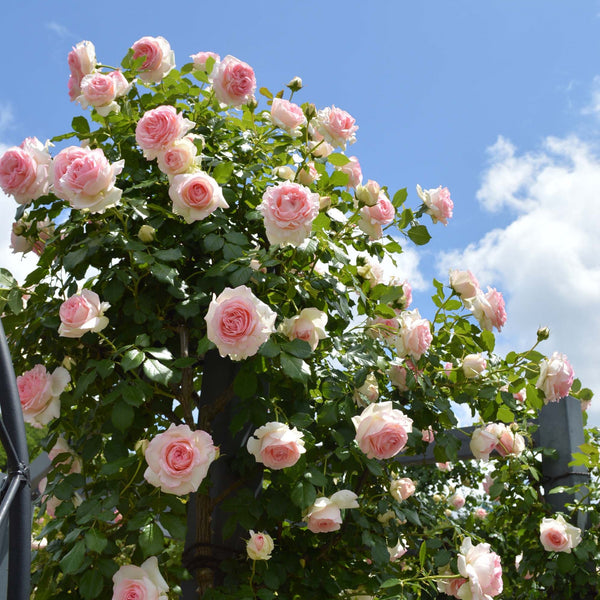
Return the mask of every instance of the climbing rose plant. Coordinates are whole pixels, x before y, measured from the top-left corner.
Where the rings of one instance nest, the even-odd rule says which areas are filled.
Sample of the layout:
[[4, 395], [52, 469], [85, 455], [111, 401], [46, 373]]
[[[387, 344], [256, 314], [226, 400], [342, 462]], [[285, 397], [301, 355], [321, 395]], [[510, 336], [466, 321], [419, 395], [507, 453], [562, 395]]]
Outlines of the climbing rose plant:
[[[373, 180], [364, 181], [358, 157], [345, 154], [359, 136], [355, 119], [342, 108], [298, 104], [299, 77], [277, 93], [258, 87], [252, 67], [235, 57], [200, 51], [178, 70], [168, 40], [147, 36], [133, 43], [119, 70], [98, 63], [92, 42], [80, 42], [69, 55], [69, 98], [90, 111], [73, 119], [71, 131], [44, 143], [32, 137], [0, 156], [0, 187], [17, 202], [12, 249], [39, 254], [37, 266], [20, 285], [5, 269], [1, 273], [3, 322], [9, 336], [25, 421], [46, 431], [44, 446], [54, 459], [39, 506], [32, 598], [178, 598], [182, 587], [207, 599], [278, 598], [434, 598], [440, 592], [459, 598], [544, 597], [550, 589], [575, 594], [599, 583], [592, 562], [598, 559], [597, 512], [588, 511], [590, 530], [582, 532], [571, 523], [576, 505], [563, 516], [550, 511], [540, 477], [541, 451], [532, 448], [533, 419], [544, 405], [570, 393], [588, 403], [592, 395], [576, 381], [567, 358], [556, 351], [548, 360], [534, 349], [548, 334], [541, 329], [531, 350], [495, 355], [495, 336], [507, 319], [502, 294], [491, 287], [484, 293], [472, 272], [453, 270], [447, 282], [434, 281], [436, 314], [430, 321], [411, 305], [411, 284], [402, 277], [402, 249], [429, 242], [428, 221], [450, 227], [454, 203], [446, 186], [393, 190]], [[480, 424], [470, 443], [477, 461], [457, 461], [456, 412], [467, 408]], [[431, 442], [438, 466], [402, 467], [397, 457], [423, 453]], [[594, 470], [594, 436], [582, 461]]]

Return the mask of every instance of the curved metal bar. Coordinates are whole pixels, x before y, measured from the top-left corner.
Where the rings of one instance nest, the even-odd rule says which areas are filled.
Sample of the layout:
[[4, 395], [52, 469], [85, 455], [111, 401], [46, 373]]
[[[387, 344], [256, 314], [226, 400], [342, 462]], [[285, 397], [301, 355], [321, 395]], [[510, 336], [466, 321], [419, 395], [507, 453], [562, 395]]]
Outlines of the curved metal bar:
[[4, 496], [0, 502], [0, 530], [4, 521], [8, 515], [10, 507], [12, 506], [12, 503], [21, 483], [18, 476], [14, 476], [9, 482], [8, 487]]
[[0, 409], [4, 423], [15, 451], [16, 459], [8, 453], [8, 474], [13, 476], [18, 483], [9, 511], [9, 554], [7, 592], [7, 600], [28, 600], [30, 593], [31, 546], [31, 521], [32, 517], [31, 494], [29, 479], [29, 459], [22, 411], [12, 361], [1, 320], [0, 321]]

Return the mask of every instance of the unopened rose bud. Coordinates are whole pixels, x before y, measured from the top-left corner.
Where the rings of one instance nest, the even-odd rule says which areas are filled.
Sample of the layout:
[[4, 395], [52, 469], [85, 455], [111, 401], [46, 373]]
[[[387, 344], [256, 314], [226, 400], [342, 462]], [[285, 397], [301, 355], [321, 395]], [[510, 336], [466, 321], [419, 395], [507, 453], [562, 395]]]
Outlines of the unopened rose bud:
[[550, 335], [550, 331], [548, 327], [540, 327], [537, 331], [537, 338], [538, 342], [540, 342], [548, 339]]
[[134, 449], [138, 454], [144, 455], [147, 447], [148, 447], [149, 441], [145, 439], [141, 439], [143, 440], [140, 440], [135, 444]]
[[308, 121], [309, 121], [314, 118], [317, 114], [317, 110], [315, 105], [311, 103], [309, 103], [304, 110], [304, 113]]
[[154, 241], [155, 237], [156, 229], [149, 225], [142, 225], [138, 232], [138, 237], [142, 242], [147, 243]]
[[331, 197], [329, 196], [321, 196], [320, 199], [320, 210], [324, 210], [330, 207], [331, 205]]
[[253, 96], [246, 104], [246, 105], [252, 113], [253, 112], [254, 112], [258, 106], [258, 102], [257, 101]]
[[359, 203], [365, 206], [373, 206], [377, 204], [380, 192], [380, 185], [375, 181], [369, 179], [366, 185], [359, 185], [356, 187], [355, 194]]
[[442, 498], [439, 494], [434, 494], [432, 498], [434, 502], [438, 503], [441, 502]]
[[70, 370], [75, 364], [75, 363], [74, 359], [68, 356], [65, 356], [61, 364], [65, 369]]
[[301, 78], [296, 76], [287, 84], [286, 85], [292, 92], [296, 92], [303, 88], [303, 83]]
[[287, 166], [281, 166], [273, 168], [273, 174], [281, 179], [292, 181], [295, 176], [295, 172], [291, 167]]

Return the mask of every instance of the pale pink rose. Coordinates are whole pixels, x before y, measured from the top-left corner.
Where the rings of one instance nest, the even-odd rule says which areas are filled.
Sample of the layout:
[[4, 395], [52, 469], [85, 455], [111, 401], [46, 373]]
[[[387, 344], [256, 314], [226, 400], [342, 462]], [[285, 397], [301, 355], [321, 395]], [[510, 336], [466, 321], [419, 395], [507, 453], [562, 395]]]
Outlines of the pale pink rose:
[[60, 416], [60, 396], [71, 379], [67, 370], [62, 367], [56, 368], [51, 375], [43, 365], [39, 364], [17, 377], [17, 385], [24, 421], [37, 428], [47, 425], [51, 420]]
[[129, 83], [120, 71], [114, 71], [107, 74], [97, 73], [93, 73], [84, 76], [80, 84], [81, 94], [77, 99], [84, 110], [89, 106], [94, 107], [100, 116], [107, 116], [110, 112], [120, 113], [120, 107], [115, 100], [127, 93], [131, 87]]
[[248, 440], [247, 447], [248, 452], [254, 455], [256, 461], [273, 470], [277, 470], [293, 466], [305, 452], [303, 434], [295, 428], [291, 429], [285, 424], [277, 422], [270, 422], [256, 430]]
[[50, 171], [51, 159], [48, 149], [48, 142], [44, 145], [35, 136], [24, 140], [19, 147], [10, 147], [0, 158], [0, 187], [5, 193], [13, 196], [18, 204], [28, 204], [32, 201], [48, 193], [50, 184]]
[[440, 471], [445, 472], [450, 472], [453, 468], [452, 464], [448, 461], [443, 463], [436, 463], [436, 466]]
[[12, 225], [10, 241], [10, 245], [13, 254], [20, 253], [24, 254], [30, 252], [34, 246], [34, 242], [27, 237], [18, 234], [17, 231], [23, 231], [22, 226], [20, 222], [16, 222]]
[[490, 494], [490, 490], [495, 481], [490, 475], [486, 475], [485, 479], [482, 484], [482, 486], [484, 490], [488, 496]]
[[133, 53], [133, 60], [144, 56], [144, 60], [139, 69], [138, 75], [139, 79], [146, 83], [156, 83], [161, 81], [175, 66], [175, 57], [168, 41], [164, 38], [160, 36], [156, 37], [146, 36], [138, 40], [132, 45]]
[[89, 41], [81, 41], [69, 53], [67, 59], [70, 71], [71, 77], [75, 86], [79, 87], [84, 76], [94, 72], [97, 64], [94, 44]]
[[458, 556], [458, 567], [460, 574], [469, 580], [464, 584], [472, 596], [459, 593], [460, 598], [469, 597], [473, 600], [486, 600], [501, 593], [503, 589], [501, 558], [490, 549], [490, 544], [484, 543], [473, 546], [470, 538], [465, 538], [461, 546], [461, 552]]
[[370, 282], [372, 288], [379, 284], [386, 284], [386, 276], [382, 265], [376, 258], [369, 255], [364, 256], [360, 255], [365, 264], [357, 266], [357, 274]]
[[464, 299], [473, 298], [480, 290], [478, 281], [474, 274], [469, 270], [464, 271], [456, 270], [451, 270], [449, 278], [450, 280], [450, 285], [456, 293], [460, 295]]
[[336, 166], [335, 169], [340, 171], [348, 175], [348, 183], [346, 187], [347, 189], [354, 188], [358, 188], [362, 183], [362, 172], [360, 164], [356, 156], [349, 157], [349, 162], [344, 165], [340, 166]]
[[399, 328], [399, 322], [397, 318], [391, 318], [377, 317], [367, 319], [367, 332], [369, 336], [378, 339], [390, 340], [394, 339], [394, 336], [398, 334]]
[[210, 76], [210, 80], [217, 100], [223, 105], [228, 106], [238, 107], [248, 103], [255, 97], [253, 95], [256, 88], [256, 81], [253, 69], [246, 63], [228, 54], [223, 60], [216, 63]]
[[370, 458], [386, 459], [394, 456], [404, 449], [408, 439], [408, 435], [412, 430], [412, 420], [399, 410], [393, 408], [392, 402], [372, 403], [359, 415], [352, 417], [352, 421], [356, 429], [355, 439], [362, 451]]
[[463, 371], [466, 378], [476, 378], [484, 372], [487, 366], [487, 362], [481, 353], [476, 354], [470, 354], [464, 357], [463, 361], [462, 366]]
[[498, 435], [498, 442], [495, 449], [500, 455], [504, 457], [508, 455], [519, 456], [524, 450], [525, 446], [525, 442], [522, 435], [514, 431], [509, 427], [503, 424], [499, 424], [501, 425]]
[[422, 441], [423, 441], [427, 443], [432, 443], [435, 439], [435, 434], [431, 426], [427, 428], [429, 429], [422, 430]]
[[144, 155], [147, 159], [151, 160], [157, 157], [160, 151], [163, 151], [177, 140], [186, 135], [189, 131], [195, 127], [195, 123], [183, 117], [173, 106], [167, 105], [163, 105], [145, 112], [138, 122], [136, 128], [136, 140]]
[[380, 185], [375, 180], [368, 180], [365, 185], [358, 185], [355, 192], [356, 198], [360, 203], [367, 207], [371, 207], [377, 204], [379, 198], [381, 193]]
[[262, 197], [262, 201], [257, 208], [263, 214], [267, 238], [271, 244], [276, 244], [298, 246], [309, 236], [312, 229], [312, 223], [319, 213], [319, 195], [311, 192], [308, 188], [299, 184], [289, 182], [285, 182], [267, 188]]
[[330, 498], [323, 497], [317, 498], [313, 504], [307, 511], [304, 516], [308, 529], [314, 533], [330, 532], [339, 530], [342, 522], [341, 509], [345, 509], [358, 508], [357, 495], [349, 490], [342, 490], [332, 495]]
[[447, 377], [450, 377], [451, 373], [452, 374], [454, 367], [454, 365], [450, 362], [446, 362], [444, 365], [444, 372]]
[[35, 228], [36, 233], [25, 235], [32, 227], [32, 222], [23, 217], [12, 225], [10, 246], [14, 254], [19, 252], [26, 253], [33, 250], [39, 256], [42, 254], [45, 247], [45, 242], [54, 234], [55, 225], [47, 218], [42, 221], [38, 221]]
[[545, 550], [548, 551], [571, 553], [572, 548], [576, 547], [581, 541], [581, 530], [578, 528], [566, 522], [562, 515], [559, 515], [555, 518], [543, 518], [540, 527], [540, 540]]
[[[53, 462], [54, 466], [65, 465], [70, 466], [68, 473], [81, 473], [82, 467], [81, 458], [72, 450], [63, 437], [59, 437], [54, 445], [48, 453], [49, 459]], [[55, 462], [55, 458], [60, 455], [63, 455], [60, 461]], [[67, 457], [64, 456], [66, 453]]]
[[268, 560], [271, 558], [271, 554], [274, 548], [274, 542], [269, 534], [262, 532], [256, 533], [252, 530], [249, 530], [250, 538], [246, 544], [246, 549], [248, 557], [252, 560]]
[[194, 167], [197, 154], [197, 148], [190, 136], [187, 136], [173, 141], [169, 146], [164, 149], [159, 151], [157, 155], [157, 163], [160, 170], [166, 174], [172, 176], [188, 172]]
[[280, 98], [274, 98], [272, 102], [270, 116], [271, 120], [274, 125], [283, 129], [291, 135], [295, 137], [300, 135], [301, 126], [306, 124], [307, 120], [300, 106], [287, 100]]
[[395, 562], [399, 561], [402, 556], [406, 553], [408, 549], [405, 540], [399, 540], [395, 547], [387, 547], [391, 562]]
[[330, 155], [334, 151], [334, 147], [323, 139], [319, 141], [312, 140], [308, 142], [308, 146], [311, 154], [316, 157], [320, 158], [324, 158]]
[[426, 212], [431, 216], [433, 223], [440, 222], [447, 226], [448, 220], [453, 214], [453, 203], [450, 197], [450, 193], [447, 188], [440, 187], [433, 189], [423, 190], [420, 185], [417, 185], [417, 192], [420, 198], [427, 207]]
[[485, 295], [482, 290], [478, 290], [474, 297], [465, 299], [465, 306], [472, 311], [475, 317], [478, 321], [482, 329], [490, 331], [495, 327], [499, 332], [506, 321], [507, 317], [505, 310], [505, 304], [501, 293], [494, 289], [488, 287], [488, 291]]
[[383, 233], [383, 227], [391, 223], [394, 219], [395, 213], [395, 209], [392, 203], [384, 193], [380, 193], [376, 204], [372, 206], [364, 206], [360, 212], [361, 217], [358, 226], [362, 231], [369, 235], [371, 239], [378, 239], [382, 237]]
[[104, 329], [108, 325], [109, 319], [104, 316], [104, 312], [110, 307], [109, 303], [100, 301], [98, 294], [88, 289], [83, 289], [80, 293], [73, 295], [61, 304], [59, 312], [61, 323], [58, 331], [60, 336], [72, 338], [77, 338], [81, 337], [88, 332], [98, 332]]
[[132, 565], [121, 566], [113, 576], [113, 591], [112, 600], [167, 600], [169, 589], [168, 585], [162, 576], [158, 568], [158, 562], [157, 557], [153, 556], [149, 558], [139, 567]]
[[296, 178], [299, 183], [306, 186], [309, 186], [320, 178], [320, 175], [315, 167], [314, 163], [311, 161], [305, 165], [305, 166], [298, 170]]
[[376, 377], [373, 373], [369, 373], [365, 379], [364, 383], [358, 388], [354, 390], [353, 398], [355, 403], [360, 407], [366, 407], [371, 403], [376, 402], [379, 397], [379, 389]]
[[194, 68], [198, 70], [206, 71], [206, 63], [209, 58], [211, 58], [216, 62], [220, 61], [220, 57], [217, 53], [209, 51], [202, 51], [190, 56], [193, 60]]
[[198, 490], [199, 486], [206, 476], [211, 463], [218, 457], [218, 449], [214, 446], [212, 438], [209, 433], [201, 430], [192, 431], [188, 425], [172, 425], [164, 432], [155, 436], [148, 444], [144, 453], [148, 466], [143, 476], [150, 484], [160, 488], [163, 492], [181, 496]]
[[395, 341], [395, 346], [399, 357], [411, 356], [414, 360], [418, 360], [428, 349], [432, 341], [433, 337], [431, 333], [430, 324], [428, 320], [421, 317], [418, 308], [410, 311], [404, 311], [399, 318], [399, 333]]
[[182, 216], [187, 223], [203, 220], [219, 208], [228, 208], [229, 206], [225, 200], [221, 187], [209, 174], [200, 171], [176, 175], [172, 178], [169, 190], [169, 195], [173, 203], [173, 212]]
[[489, 460], [490, 453], [496, 448], [498, 441], [498, 437], [495, 431], [486, 426], [486, 427], [475, 429], [472, 435], [470, 443], [470, 449], [476, 459], [485, 460]]
[[390, 483], [390, 487], [389, 491], [393, 498], [399, 502], [402, 502], [414, 494], [416, 487], [414, 481], [407, 477], [392, 480]]
[[335, 147], [340, 147], [345, 149], [347, 143], [353, 144], [356, 140], [355, 133], [359, 127], [355, 125], [355, 120], [350, 114], [343, 110], [334, 106], [331, 106], [318, 111], [315, 121], [315, 125], [317, 130], [324, 138], [328, 143]]
[[235, 288], [226, 288], [217, 298], [214, 294], [206, 316], [207, 328], [207, 336], [217, 347], [221, 356], [228, 356], [233, 360], [241, 360], [257, 353], [261, 345], [268, 340], [271, 334], [275, 332], [276, 313], [256, 297], [247, 286], [239, 286]]
[[407, 370], [404, 364], [394, 361], [390, 365], [387, 374], [389, 378], [391, 383], [401, 392], [407, 391], [409, 389], [406, 383]]
[[[518, 572], [522, 560], [523, 558], [523, 553], [521, 553], [515, 557], [515, 568]], [[533, 574], [528, 571], [522, 576], [526, 580], [533, 578]]]
[[111, 164], [106, 157], [101, 149], [69, 147], [63, 150], [56, 158], [53, 166], [54, 190], [58, 196], [68, 201], [71, 207], [80, 210], [88, 210], [93, 213], [101, 213], [108, 207], [115, 205], [121, 199], [122, 189], [115, 187], [117, 175], [121, 173], [124, 166], [124, 159]]
[[488, 513], [483, 507], [479, 507], [474, 510], [473, 515], [475, 518], [483, 520], [487, 517]]
[[540, 364], [540, 375], [535, 386], [543, 391], [545, 396], [545, 402], [557, 402], [562, 398], [569, 394], [574, 378], [574, 371], [572, 366], [565, 355], [555, 351], [550, 358], [543, 359]]
[[461, 577], [456, 577], [447, 565], [444, 569], [439, 569], [439, 575], [443, 575], [452, 576], [448, 579], [443, 579], [437, 580], [437, 585], [438, 591], [453, 597], [456, 598], [462, 598], [458, 594], [458, 592], [463, 585], [468, 582], [468, 579]]
[[280, 166], [273, 169], [273, 174], [280, 179], [289, 181], [293, 181], [295, 177], [296, 173], [291, 167], [287, 166]]
[[296, 339], [300, 339], [306, 341], [311, 347], [314, 352], [319, 341], [327, 337], [326, 326], [328, 318], [326, 313], [312, 307], [301, 310], [300, 314], [288, 319], [284, 319], [280, 327], [280, 331], [291, 340]]
[[449, 498], [449, 503], [457, 510], [463, 507], [465, 503], [465, 499], [461, 492], [457, 491]]

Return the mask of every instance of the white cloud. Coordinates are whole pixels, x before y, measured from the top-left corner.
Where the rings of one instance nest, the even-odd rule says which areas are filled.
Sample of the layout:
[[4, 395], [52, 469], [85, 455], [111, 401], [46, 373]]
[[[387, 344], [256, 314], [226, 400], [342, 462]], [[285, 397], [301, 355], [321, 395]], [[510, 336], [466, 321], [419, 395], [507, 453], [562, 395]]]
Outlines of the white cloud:
[[74, 36], [67, 27], [60, 24], [54, 21], [52, 21], [45, 24], [46, 28], [55, 33], [59, 38], [75, 37]]
[[[518, 155], [515, 147], [501, 136], [489, 150], [491, 161], [477, 196], [483, 207], [491, 211], [512, 210], [516, 217], [507, 227], [490, 231], [482, 239], [464, 248], [445, 253], [439, 259], [440, 272], [447, 273], [449, 267], [471, 269], [478, 277], [482, 285], [494, 285], [504, 293], [507, 304], [508, 321], [499, 341], [505, 348], [524, 350], [535, 341], [537, 327], [542, 325], [550, 327], [552, 337], [540, 348], [547, 356], [556, 350], [567, 355], [583, 385], [600, 393], [600, 372], [597, 366], [597, 345], [600, 338], [600, 203], [598, 199], [600, 187], [600, 160], [591, 146], [575, 137], [561, 139], [550, 137], [544, 141], [539, 151]], [[592, 403], [590, 422], [600, 425], [600, 395]]]
[[600, 116], [600, 76], [596, 76], [592, 83], [591, 93], [591, 97], [589, 102], [581, 111], [582, 114], [587, 115], [593, 115]]
[[11, 106], [8, 104], [0, 104], [0, 131], [4, 131], [13, 123], [14, 117]]

